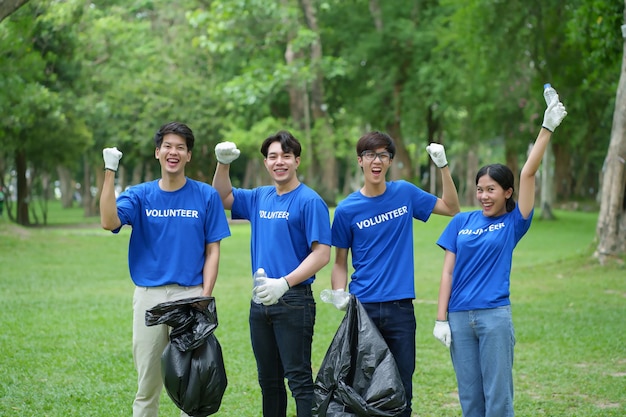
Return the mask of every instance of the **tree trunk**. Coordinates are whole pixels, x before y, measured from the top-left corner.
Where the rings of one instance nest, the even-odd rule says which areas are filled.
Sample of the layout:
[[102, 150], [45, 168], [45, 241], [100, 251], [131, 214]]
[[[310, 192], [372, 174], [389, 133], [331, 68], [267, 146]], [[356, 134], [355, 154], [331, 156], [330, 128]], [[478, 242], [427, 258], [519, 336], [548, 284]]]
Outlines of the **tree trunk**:
[[42, 190], [42, 194], [40, 199], [40, 206], [42, 213], [43, 225], [47, 225], [48, 215], [48, 205], [51, 195], [52, 183], [51, 176], [49, 172], [45, 172], [41, 174]]
[[272, 184], [272, 179], [267, 171], [264, 166], [258, 158], [252, 158], [247, 161], [246, 166], [246, 170], [244, 176], [243, 182], [240, 188], [248, 189], [255, 188], [261, 186], [268, 185]]
[[74, 195], [75, 185], [73, 180], [71, 171], [67, 167], [61, 166], [57, 166], [57, 172], [59, 180], [61, 196], [61, 200], [62, 208], [71, 208], [73, 204], [73, 199]]
[[[305, 131], [307, 128], [307, 122], [310, 117], [306, 110], [308, 106], [308, 96], [306, 90], [306, 83], [296, 79], [291, 79], [287, 88], [290, 100], [290, 116], [296, 127], [300, 130]], [[296, 65], [297, 61], [302, 59], [302, 53], [293, 51], [292, 39], [288, 39], [284, 56], [286, 64], [290, 66]]]
[[84, 171], [82, 185], [83, 183], [82, 192], [82, 201], [84, 217], [89, 217], [97, 215], [96, 207], [95, 203], [96, 201], [91, 192], [91, 183], [92, 185], [91, 176], [91, 165], [86, 155], [83, 155], [83, 165]]
[[553, 185], [554, 177], [554, 158], [552, 150], [552, 144], [548, 143], [543, 159], [541, 170], [541, 174], [540, 181], [541, 179], [540, 197], [541, 219], [548, 220], [554, 220], [555, 218], [553, 211], [552, 212], [554, 189]]
[[99, 164], [93, 167], [95, 174], [95, 181], [97, 188], [97, 193], [95, 199], [95, 204], [96, 208], [95, 211], [95, 215], [99, 215], [100, 211], [100, 201], [104, 179], [104, 170], [101, 169], [101, 165]]
[[476, 206], [476, 189], [475, 178], [479, 169], [478, 165], [479, 161], [477, 153], [475, 149], [477, 145], [472, 145], [468, 152], [465, 162], [465, 180], [463, 198], [461, 205]]
[[[384, 106], [388, 106], [393, 109], [393, 120], [387, 123], [385, 127], [386, 131], [393, 139], [396, 146], [396, 153], [394, 156], [394, 161], [389, 170], [389, 180], [404, 179], [408, 181], [413, 181], [412, 175], [413, 173], [412, 162], [408, 151], [403, 139], [401, 126], [402, 114], [402, 93], [407, 76], [406, 72], [409, 63], [405, 62], [399, 64], [400, 68], [398, 77], [394, 82], [393, 91], [390, 96], [386, 98]], [[382, 17], [382, 10], [378, 0], [369, 0], [369, 10], [375, 25], [377, 31], [382, 38], [385, 23]]]
[[584, 190], [587, 183], [587, 178], [589, 170], [589, 165], [588, 161], [574, 168], [572, 166], [571, 151], [566, 146], [552, 143], [552, 149], [554, 157], [554, 176], [555, 180], [553, 183], [555, 190], [553, 194], [555, 202], [569, 201], [573, 195], [580, 196], [584, 195]]
[[0, 0], [0, 22], [13, 13], [23, 5], [29, 1], [27, 0]]
[[310, 105], [312, 120], [308, 122], [316, 127], [321, 139], [316, 150], [317, 161], [316, 170], [322, 179], [318, 191], [323, 199], [330, 204], [334, 203], [335, 198], [338, 192], [338, 175], [337, 160], [335, 156], [336, 145], [333, 141], [334, 136], [327, 118], [326, 106], [324, 102], [325, 95], [324, 90], [324, 75], [322, 69], [323, 49], [315, 9], [311, 0], [300, 0], [301, 6], [307, 26], [316, 36], [315, 41], [311, 43], [310, 52], [310, 65], [314, 76], [311, 85]]
[[[511, 169], [514, 174], [520, 172], [520, 169], [518, 161], [518, 155], [516, 150], [510, 147], [505, 145], [505, 155], [506, 165]], [[515, 180], [514, 186], [515, 192], [514, 194], [516, 201], [519, 189], [519, 175], [514, 175], [514, 182]], [[473, 174], [476, 175], [477, 171]], [[476, 186], [474, 183], [474, 189]]]
[[[130, 185], [136, 185], [142, 182], [143, 174], [143, 168], [144, 164], [142, 162], [138, 162], [134, 167], [132, 171]], [[123, 176], [120, 170], [118, 168], [118, 173], [117, 178], [120, 183], [123, 181]], [[124, 189], [123, 187], [122, 190]]]
[[[433, 103], [428, 108], [426, 118], [427, 134], [426, 147], [431, 143], [438, 143], [443, 145], [443, 141], [440, 127], [441, 127], [440, 118], [435, 116], [436, 114], [437, 103]], [[440, 195], [438, 191], [443, 189], [442, 178], [438, 171], [438, 169], [430, 157], [428, 157], [429, 169], [429, 182], [430, 180], [429, 192], [435, 195]], [[415, 180], [416, 185], [419, 181], [419, 175]]]
[[29, 195], [28, 183], [26, 175], [27, 165], [26, 152], [22, 149], [16, 151], [15, 156], [15, 160], [17, 183], [17, 200], [16, 223], [25, 226], [30, 225], [28, 201]]
[[[309, 185], [314, 186], [315, 166], [315, 150], [311, 138], [311, 116], [307, 81], [294, 77], [288, 82], [287, 89], [289, 96], [289, 102], [290, 116], [296, 129], [304, 132], [305, 137], [300, 139], [303, 149], [303, 155], [301, 155], [301, 165], [306, 168], [306, 173], [304, 173], [305, 180]], [[291, 67], [295, 66], [304, 59], [303, 53], [301, 49], [295, 50], [292, 43], [295, 36], [294, 32], [287, 33], [286, 46], [284, 57], [287, 66]], [[285, 16], [283, 20], [285, 27], [290, 27], [289, 17]], [[283, 6], [288, 7], [288, 2], [283, 1]]]
[[600, 211], [596, 230], [598, 243], [594, 256], [604, 265], [608, 260], [623, 258], [626, 253], [626, 203], [625, 199], [626, 179], [625, 163], [626, 153], [626, 0], [625, 1], [624, 19], [625, 23], [621, 28], [624, 40], [622, 65], [616, 97], [610, 143], [604, 165]]
[[393, 139], [396, 146], [396, 155], [394, 155], [394, 161], [390, 168], [390, 180], [404, 179], [408, 181], [412, 181], [411, 175], [412, 173], [412, 164], [405, 144], [402, 136], [400, 122], [400, 116], [397, 112], [397, 117], [394, 117], [394, 122], [390, 124], [386, 127], [387, 132]]
[[383, 28], [382, 12], [380, 6], [379, 2], [376, 0], [369, 0], [369, 10], [374, 22], [375, 27], [378, 32], [382, 32]]
[[355, 158], [351, 152], [345, 158], [345, 164], [344, 183], [342, 191], [342, 195], [345, 196], [359, 189], [360, 189], [362, 180], [361, 179], [361, 168], [355, 168]]
[[402, 104], [401, 95], [403, 88], [403, 81], [397, 80], [394, 86], [390, 105], [394, 110], [393, 120], [386, 127], [387, 132], [393, 139], [396, 146], [396, 153], [394, 156], [394, 162], [391, 166], [389, 171], [390, 175], [390, 180], [402, 179], [413, 182], [412, 173], [413, 173], [412, 162], [406, 145], [403, 138], [401, 125], [402, 115]]

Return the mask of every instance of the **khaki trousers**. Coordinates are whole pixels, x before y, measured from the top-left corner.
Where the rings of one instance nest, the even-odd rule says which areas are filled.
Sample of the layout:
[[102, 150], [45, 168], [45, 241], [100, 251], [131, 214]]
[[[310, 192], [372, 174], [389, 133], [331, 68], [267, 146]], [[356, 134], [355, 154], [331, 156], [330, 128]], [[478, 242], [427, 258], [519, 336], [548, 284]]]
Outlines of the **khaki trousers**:
[[[138, 387], [135, 399], [133, 403], [133, 417], [158, 417], [160, 395], [163, 388], [163, 382], [161, 372], [161, 356], [169, 340], [168, 336], [170, 329], [168, 325], [145, 326], [145, 312], [160, 303], [193, 297], [202, 296], [202, 286], [186, 287], [175, 285], [158, 287], [136, 287], [133, 299], [133, 357], [136, 370]], [[185, 417], [187, 414], [181, 411], [181, 416]]]

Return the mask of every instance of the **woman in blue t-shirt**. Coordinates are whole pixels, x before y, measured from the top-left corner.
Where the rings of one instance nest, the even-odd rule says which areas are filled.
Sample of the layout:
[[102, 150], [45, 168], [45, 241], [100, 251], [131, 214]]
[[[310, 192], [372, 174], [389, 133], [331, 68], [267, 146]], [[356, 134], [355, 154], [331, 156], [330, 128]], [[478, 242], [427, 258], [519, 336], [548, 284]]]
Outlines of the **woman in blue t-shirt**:
[[530, 227], [533, 213], [535, 189], [535, 176], [553, 131], [561, 122], [567, 113], [557, 97], [550, 104], [545, 112], [541, 130], [521, 172], [518, 204], [513, 199], [515, 177], [509, 168], [500, 164], [487, 165], [479, 170], [476, 179], [476, 195], [482, 210], [460, 213], [452, 219], [436, 243], [446, 251], [439, 292], [437, 319], [433, 333], [436, 338], [449, 347], [456, 376], [461, 407], [465, 417], [513, 417], [513, 382], [512, 378], [513, 352], [515, 342], [509, 296], [511, 262], [514, 248]]

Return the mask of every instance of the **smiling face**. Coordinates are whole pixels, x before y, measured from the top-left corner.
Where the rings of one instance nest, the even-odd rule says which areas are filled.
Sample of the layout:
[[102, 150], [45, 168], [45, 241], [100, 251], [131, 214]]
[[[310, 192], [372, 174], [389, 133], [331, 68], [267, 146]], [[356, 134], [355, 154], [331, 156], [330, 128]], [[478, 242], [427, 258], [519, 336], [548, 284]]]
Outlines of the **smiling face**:
[[379, 147], [379, 148], [363, 152], [358, 158], [358, 165], [362, 168], [364, 175], [364, 179], [366, 186], [370, 185], [374, 187], [384, 185], [385, 183], [386, 174], [392, 162], [389, 152], [383, 147]]
[[396, 149], [393, 139], [388, 134], [378, 131], [370, 131], [361, 136], [357, 142], [356, 147], [357, 161], [364, 175], [364, 185], [361, 189], [361, 193], [366, 196], [371, 197], [377, 196], [383, 194], [386, 189], [386, 174], [392, 164]]
[[184, 175], [186, 165], [191, 159], [191, 151], [189, 151], [185, 139], [178, 135], [171, 133], [169, 133], [164, 136], [160, 147], [157, 147], [155, 151], [155, 157], [159, 160], [163, 177], [167, 174], [172, 175]]
[[482, 208], [483, 215], [487, 217], [493, 217], [500, 216], [507, 213], [506, 205], [507, 199], [511, 198], [513, 192], [512, 188], [505, 189], [487, 173], [479, 178], [477, 182], [476, 195], [479, 202]]
[[296, 157], [292, 152], [284, 152], [279, 141], [274, 141], [269, 146], [267, 150], [267, 155], [264, 161], [265, 166], [277, 187], [290, 189], [293, 188], [299, 184], [297, 177], [297, 169], [300, 163], [300, 157]]

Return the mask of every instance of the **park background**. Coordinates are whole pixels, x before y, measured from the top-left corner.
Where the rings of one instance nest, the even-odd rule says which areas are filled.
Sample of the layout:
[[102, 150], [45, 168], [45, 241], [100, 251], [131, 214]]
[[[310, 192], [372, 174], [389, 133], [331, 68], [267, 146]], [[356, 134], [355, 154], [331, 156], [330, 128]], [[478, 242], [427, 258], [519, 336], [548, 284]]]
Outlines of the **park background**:
[[[135, 383], [130, 356], [130, 282], [126, 265], [128, 231], [117, 237], [98, 229], [98, 200], [103, 177], [102, 147], [117, 146], [124, 154], [118, 175], [118, 190], [159, 176], [152, 137], [160, 125], [174, 119], [191, 125], [197, 139], [188, 176], [210, 183], [215, 168], [214, 145], [226, 139], [236, 142], [243, 154], [231, 169], [235, 186], [251, 187], [268, 183], [258, 148], [262, 140], [279, 129], [289, 129], [304, 143], [300, 179], [320, 192], [331, 208], [361, 183], [353, 145], [363, 132], [374, 129], [389, 132], [399, 145], [389, 179], [406, 179], [439, 195], [438, 174], [424, 149], [430, 141], [444, 144], [464, 210], [474, 206], [474, 174], [482, 164], [502, 161], [518, 172], [540, 127], [544, 109], [543, 84], [550, 81], [567, 107], [568, 116], [556, 132], [540, 173], [535, 224], [516, 252], [512, 290], [518, 342], [516, 361], [517, 413], [523, 416], [621, 416], [626, 414], [625, 242], [626, 68], [624, 33], [626, 2], [611, 0], [419, 0], [174, 0], [0, 0], [0, 185], [8, 195], [0, 225], [1, 302], [0, 415], [95, 416], [128, 415]], [[259, 396], [247, 330], [249, 278], [247, 224], [232, 225], [233, 236], [223, 242], [223, 262], [216, 294], [220, 325], [216, 334], [225, 347], [230, 382], [220, 415], [257, 416]], [[418, 367], [414, 407], [418, 416], [460, 416], [449, 356], [431, 335], [442, 255], [433, 244], [446, 222], [437, 220], [415, 226], [418, 335]], [[319, 364], [342, 315], [320, 302], [316, 329], [314, 366]], [[328, 266], [316, 284], [317, 293], [328, 286]], [[176, 415], [168, 399], [164, 399], [164, 413]]]
[[552, 139], [540, 176], [538, 203], [543, 218], [554, 218], [553, 209], [562, 206], [599, 208], [596, 257], [601, 263], [623, 258], [626, 253], [626, 0], [296, 0], [0, 0], [0, 185], [7, 194], [8, 218], [20, 225], [47, 224], [49, 202], [58, 197], [66, 208], [79, 203], [87, 216], [97, 215], [103, 175], [101, 150], [115, 145], [125, 154], [117, 177], [119, 190], [158, 176], [152, 137], [159, 126], [174, 119], [190, 125], [198, 140], [188, 172], [192, 178], [210, 182], [216, 164], [213, 149], [222, 140], [234, 141], [243, 153], [231, 170], [234, 185], [248, 188], [269, 182], [258, 149], [263, 139], [281, 129], [291, 130], [303, 143], [300, 179], [316, 190], [331, 207], [359, 185], [360, 177], [353, 145], [368, 130], [384, 130], [395, 139], [397, 148], [389, 179], [406, 179], [437, 195], [440, 179], [424, 148], [431, 142], [443, 143], [464, 206], [474, 206], [474, 175], [484, 163], [503, 162], [517, 173], [540, 127], [544, 113], [543, 84], [553, 84], [569, 114]]

